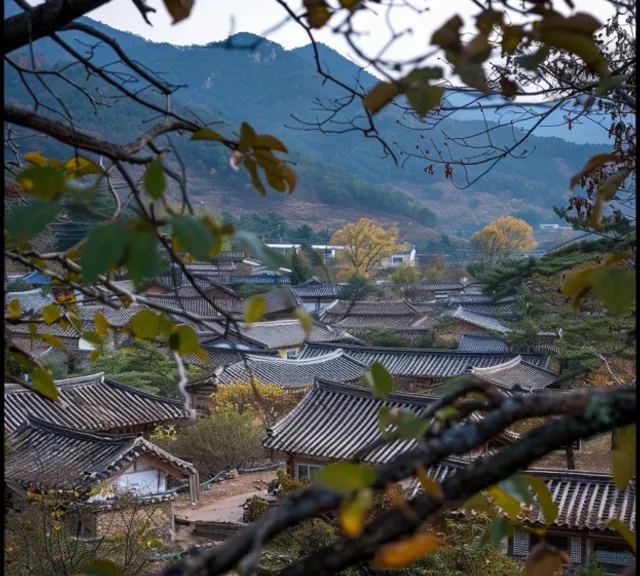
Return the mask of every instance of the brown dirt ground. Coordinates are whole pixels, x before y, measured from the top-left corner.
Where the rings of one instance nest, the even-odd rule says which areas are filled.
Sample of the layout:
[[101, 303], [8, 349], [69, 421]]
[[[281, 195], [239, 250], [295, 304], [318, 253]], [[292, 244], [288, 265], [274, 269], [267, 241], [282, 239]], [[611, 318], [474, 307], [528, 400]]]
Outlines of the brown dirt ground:
[[[575, 458], [576, 470], [607, 472], [611, 472], [611, 434], [606, 434], [602, 436], [583, 443], [580, 451], [574, 452]], [[535, 467], [556, 469], [554, 468], [566, 469], [566, 459], [564, 450], [549, 454], [535, 463]]]

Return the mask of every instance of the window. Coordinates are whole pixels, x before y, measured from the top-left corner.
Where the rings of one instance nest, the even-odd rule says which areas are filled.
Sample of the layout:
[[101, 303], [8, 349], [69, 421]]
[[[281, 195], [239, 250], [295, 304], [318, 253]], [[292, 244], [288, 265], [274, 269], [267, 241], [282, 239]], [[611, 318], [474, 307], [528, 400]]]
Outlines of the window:
[[311, 479], [314, 472], [321, 470], [323, 466], [316, 465], [302, 464], [297, 464], [296, 469], [296, 477], [298, 480]]
[[525, 531], [515, 530], [513, 537], [513, 556], [527, 556], [529, 552], [530, 540], [530, 533]]
[[600, 564], [609, 564], [621, 566], [628, 566], [633, 561], [633, 555], [627, 546], [614, 543], [601, 543], [595, 542], [593, 553], [597, 555]]
[[570, 537], [570, 556], [573, 563], [578, 564], [582, 563], [581, 537]]

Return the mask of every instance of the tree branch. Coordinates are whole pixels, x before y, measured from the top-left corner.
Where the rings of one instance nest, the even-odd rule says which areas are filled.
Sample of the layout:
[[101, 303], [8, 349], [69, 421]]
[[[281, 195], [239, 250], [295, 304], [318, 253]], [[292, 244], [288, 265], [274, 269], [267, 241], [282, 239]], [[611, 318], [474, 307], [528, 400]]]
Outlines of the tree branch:
[[[49, 0], [41, 4], [9, 18], [4, 21], [4, 39], [3, 43], [5, 55], [15, 50], [25, 46], [39, 39], [47, 36], [72, 22], [74, 20], [109, 2], [111, 0]], [[22, 3], [18, 3], [23, 9]]]

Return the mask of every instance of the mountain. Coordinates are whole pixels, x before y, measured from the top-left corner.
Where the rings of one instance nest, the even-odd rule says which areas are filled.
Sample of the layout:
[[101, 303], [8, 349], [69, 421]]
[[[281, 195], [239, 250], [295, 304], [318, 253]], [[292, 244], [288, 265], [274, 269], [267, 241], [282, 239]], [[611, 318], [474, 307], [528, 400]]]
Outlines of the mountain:
[[[438, 216], [438, 228], [448, 234], [456, 228], [472, 230], [505, 213], [529, 213], [540, 219], [552, 219], [551, 206], [566, 203], [568, 179], [594, 154], [606, 150], [606, 146], [569, 143], [559, 138], [532, 136], [468, 189], [458, 190], [464, 183], [464, 170], [454, 165], [453, 181], [445, 178], [441, 167], [436, 167], [434, 175], [426, 174], [426, 162], [399, 156], [400, 167], [390, 158], [383, 158], [380, 142], [358, 131], [328, 135], [298, 121], [313, 122], [320, 106], [345, 95], [332, 83], [323, 84], [314, 67], [311, 46], [288, 51], [278, 44], [247, 33], [236, 34], [228, 41], [201, 46], [179, 47], [164, 43], [154, 43], [85, 18], [80, 20], [116, 39], [125, 51], [170, 82], [184, 86], [171, 100], [176, 109], [196, 111], [200, 116], [223, 121], [230, 134], [245, 120], [259, 130], [280, 137], [289, 147], [298, 177], [300, 190], [291, 198], [269, 193], [264, 209], [279, 211], [287, 218], [316, 227], [335, 226], [363, 215], [374, 216], [385, 222], [397, 221], [404, 231], [423, 232], [434, 224], [433, 213]], [[180, 150], [194, 177], [191, 182], [201, 202], [217, 208], [250, 212], [246, 204], [262, 211], [263, 207], [253, 202], [255, 191], [245, 189], [249, 178], [230, 169], [223, 149], [208, 143], [180, 143]], [[416, 147], [444, 150], [444, 133], [459, 139], [484, 130], [484, 123], [477, 120], [444, 120], [437, 128], [422, 134], [397, 125], [398, 112], [385, 110], [375, 118], [381, 135], [387, 143], [397, 142], [406, 150], [416, 151]], [[150, 115], [124, 100], [95, 117], [87, 100], [71, 93], [68, 86], [57, 87], [74, 100], [73, 112], [95, 131], [123, 141], [130, 140]], [[376, 82], [373, 76], [326, 46], [319, 46], [321, 63], [344, 82], [353, 82], [356, 75], [366, 88]], [[28, 106], [29, 95], [5, 64], [5, 95]], [[35, 42], [35, 52], [52, 63], [65, 59], [62, 50], [48, 38]], [[504, 149], [513, 142], [514, 131], [491, 124], [493, 144]], [[114, 62], [113, 54], [105, 47], [97, 48], [94, 58], [99, 65]], [[77, 31], [62, 32], [61, 37], [82, 52]], [[476, 152], [473, 148], [449, 145], [451, 153], [468, 156]], [[337, 118], [344, 120], [360, 115], [358, 107], [350, 106]], [[487, 144], [481, 135], [466, 141], [467, 147]], [[470, 178], [479, 174], [480, 168], [468, 169]], [[355, 127], [364, 128], [363, 119], [355, 119]], [[526, 150], [526, 158], [516, 158]]]

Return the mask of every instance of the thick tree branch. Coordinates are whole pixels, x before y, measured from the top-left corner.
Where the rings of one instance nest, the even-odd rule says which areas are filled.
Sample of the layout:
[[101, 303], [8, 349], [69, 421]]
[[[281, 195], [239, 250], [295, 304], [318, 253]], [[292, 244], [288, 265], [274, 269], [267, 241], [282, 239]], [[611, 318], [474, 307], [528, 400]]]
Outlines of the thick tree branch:
[[[386, 488], [388, 484], [401, 481], [414, 475], [417, 463], [427, 468], [452, 454], [464, 454], [485, 442], [515, 422], [527, 418], [565, 414], [581, 410], [590, 415], [583, 426], [595, 425], [599, 407], [604, 415], [608, 429], [626, 423], [625, 419], [613, 421], [614, 411], [621, 405], [624, 419], [629, 411], [631, 420], [635, 418], [635, 388], [628, 388], [593, 392], [579, 392], [563, 395], [549, 393], [507, 398], [499, 408], [490, 412], [480, 421], [457, 428], [445, 430], [439, 437], [427, 440], [423, 449], [402, 454], [390, 462], [377, 467], [373, 488], [378, 491]], [[319, 486], [313, 486], [282, 501], [272, 513], [243, 530], [231, 541], [211, 550], [168, 567], [162, 572], [166, 576], [213, 576], [233, 569], [244, 556], [255, 550], [257, 544], [267, 541], [287, 528], [305, 519], [326, 511], [335, 510], [341, 503], [340, 495]], [[563, 445], [567, 442], [568, 435], [552, 436]], [[518, 450], [529, 450], [528, 445], [517, 442]], [[584, 435], [594, 434], [588, 427]]]
[[74, 20], [109, 2], [111, 0], [49, 0], [37, 6], [6, 19], [4, 23], [4, 39], [3, 43], [5, 55], [30, 43], [47, 36], [72, 22]]
[[583, 410], [559, 420], [554, 420], [534, 430], [521, 440], [505, 448], [493, 456], [475, 461], [441, 484], [445, 498], [441, 501], [425, 493], [410, 500], [408, 506], [417, 517], [418, 523], [398, 509], [391, 510], [369, 524], [361, 536], [355, 539], [342, 539], [280, 572], [280, 576], [305, 576], [334, 573], [357, 562], [372, 558], [382, 545], [414, 532], [420, 523], [457, 506], [476, 493], [497, 483], [518, 471], [529, 466], [548, 453], [576, 440], [588, 437], [635, 422], [636, 415], [635, 392], [631, 392], [605, 397], [594, 396], [588, 406]]
[[14, 105], [5, 103], [5, 121], [11, 123], [38, 131], [54, 138], [64, 144], [103, 155], [113, 160], [143, 163], [143, 160], [134, 160], [133, 156], [140, 151], [157, 137], [170, 132], [182, 131], [195, 132], [197, 126], [183, 122], [159, 123], [155, 125], [135, 141], [124, 145], [118, 145], [100, 138], [79, 131], [59, 121], [52, 120]]

